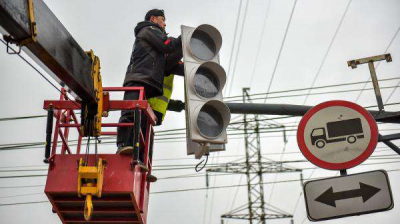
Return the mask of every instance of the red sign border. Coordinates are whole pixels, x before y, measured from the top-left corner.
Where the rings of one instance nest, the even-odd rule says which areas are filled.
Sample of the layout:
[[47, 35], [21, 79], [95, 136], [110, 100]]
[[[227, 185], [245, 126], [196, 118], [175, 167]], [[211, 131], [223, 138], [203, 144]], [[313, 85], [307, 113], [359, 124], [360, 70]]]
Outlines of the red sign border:
[[[298, 127], [297, 138], [297, 142], [300, 149], [303, 155], [312, 163], [317, 166], [325, 169], [334, 170], [339, 170], [348, 169], [356, 166], [360, 164], [366, 160], [373, 152], [378, 142], [378, 127], [375, 120], [369, 112], [365, 109], [359, 105], [348, 101], [338, 100], [334, 100], [332, 101], [327, 101], [317, 105], [309, 110], [303, 117], [300, 122]], [[360, 155], [352, 160], [342, 163], [332, 163], [324, 161], [318, 158], [312, 154], [305, 143], [304, 138], [304, 133], [305, 127], [311, 117], [319, 111], [328, 107], [332, 107], [333, 106], [342, 106], [350, 108], [360, 113], [367, 121], [370, 127], [371, 135], [371, 139], [368, 145], [366, 150]]]

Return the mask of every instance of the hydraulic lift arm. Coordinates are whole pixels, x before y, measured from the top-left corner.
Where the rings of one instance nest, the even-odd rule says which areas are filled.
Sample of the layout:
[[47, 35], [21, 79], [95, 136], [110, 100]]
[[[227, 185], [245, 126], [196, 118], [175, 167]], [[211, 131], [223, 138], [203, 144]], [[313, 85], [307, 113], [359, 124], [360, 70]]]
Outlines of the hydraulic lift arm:
[[[24, 51], [26, 53], [60, 84], [67, 87], [72, 91], [73, 96], [86, 102], [95, 102], [95, 96], [93, 80], [91, 73], [91, 59], [78, 44], [62, 24], [42, 0], [0, 0], [0, 32], [4, 35], [10, 37], [6, 40], [25, 46]], [[33, 5], [33, 7], [28, 6]]]

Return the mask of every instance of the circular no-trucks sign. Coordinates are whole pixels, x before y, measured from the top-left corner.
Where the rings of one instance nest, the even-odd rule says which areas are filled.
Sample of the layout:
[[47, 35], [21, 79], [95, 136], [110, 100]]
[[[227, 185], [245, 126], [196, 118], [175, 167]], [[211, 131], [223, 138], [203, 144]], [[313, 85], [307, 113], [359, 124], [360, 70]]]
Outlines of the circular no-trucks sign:
[[378, 141], [378, 128], [375, 120], [369, 112], [359, 105], [347, 101], [336, 100], [329, 101], [319, 104], [308, 111], [301, 120], [298, 127], [297, 138], [298, 146], [305, 157], [314, 164], [322, 168], [334, 170], [339, 170], [351, 168], [358, 165], [367, 159], [373, 153]]

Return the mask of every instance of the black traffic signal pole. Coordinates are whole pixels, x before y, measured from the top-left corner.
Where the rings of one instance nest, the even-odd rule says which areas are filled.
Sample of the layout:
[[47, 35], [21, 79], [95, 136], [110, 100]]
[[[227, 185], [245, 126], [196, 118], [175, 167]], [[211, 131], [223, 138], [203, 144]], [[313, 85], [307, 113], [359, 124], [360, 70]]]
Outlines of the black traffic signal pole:
[[[231, 114], [252, 114], [275, 115], [301, 116], [305, 115], [307, 111], [311, 109], [313, 106], [294, 105], [288, 104], [268, 104], [246, 103], [224, 103], [229, 107]], [[400, 124], [400, 112], [383, 112], [372, 110], [368, 110], [377, 122], [388, 123], [396, 123]]]
[[[307, 111], [313, 107], [311, 106], [294, 105], [284, 104], [266, 104], [244, 103], [226, 103], [232, 114], [253, 114], [276, 115], [301, 116], [305, 115]], [[372, 111], [368, 110], [377, 122], [388, 123], [400, 123], [400, 112]], [[385, 136], [379, 135], [379, 141], [382, 142], [393, 150], [400, 155], [400, 148], [390, 141], [400, 139], [400, 133], [396, 134], [387, 135]]]

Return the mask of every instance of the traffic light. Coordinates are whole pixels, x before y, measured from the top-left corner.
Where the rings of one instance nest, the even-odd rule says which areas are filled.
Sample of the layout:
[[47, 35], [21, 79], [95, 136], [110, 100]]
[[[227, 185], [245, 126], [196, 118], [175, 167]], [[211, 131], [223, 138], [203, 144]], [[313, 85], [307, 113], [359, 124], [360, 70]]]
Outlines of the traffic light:
[[[223, 102], [222, 90], [226, 81], [226, 75], [225, 71], [219, 64], [219, 53], [222, 43], [222, 38], [220, 32], [214, 27], [210, 25], [204, 24], [196, 28], [184, 26], [181, 27], [182, 31], [183, 58], [185, 73], [185, 107], [187, 132], [188, 154], [196, 153], [196, 157], [210, 150], [211, 145], [227, 143], [227, 138], [226, 129], [230, 120], [230, 113], [229, 109]], [[224, 149], [224, 147], [211, 147], [211, 152], [214, 148], [219, 151]], [[200, 147], [192, 147], [197, 144]], [[195, 152], [199, 150], [203, 152]]]

